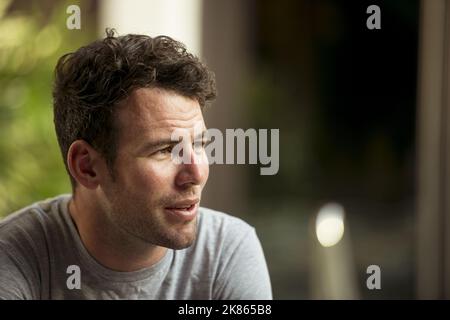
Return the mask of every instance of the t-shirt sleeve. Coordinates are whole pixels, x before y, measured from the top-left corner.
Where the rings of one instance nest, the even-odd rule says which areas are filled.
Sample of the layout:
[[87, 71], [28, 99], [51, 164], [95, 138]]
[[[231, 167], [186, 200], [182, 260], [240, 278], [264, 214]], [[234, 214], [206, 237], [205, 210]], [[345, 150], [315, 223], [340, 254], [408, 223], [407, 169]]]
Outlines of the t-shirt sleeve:
[[30, 285], [25, 276], [22, 269], [15, 259], [11, 257], [9, 253], [5, 250], [0, 247], [0, 300], [16, 300], [33, 299], [33, 295], [30, 289]]
[[224, 254], [225, 258], [219, 267], [213, 293], [213, 298], [217, 300], [272, 300], [272, 292], [269, 274], [262, 247], [254, 228], [248, 228], [246, 233], [242, 237], [234, 238], [230, 243]]

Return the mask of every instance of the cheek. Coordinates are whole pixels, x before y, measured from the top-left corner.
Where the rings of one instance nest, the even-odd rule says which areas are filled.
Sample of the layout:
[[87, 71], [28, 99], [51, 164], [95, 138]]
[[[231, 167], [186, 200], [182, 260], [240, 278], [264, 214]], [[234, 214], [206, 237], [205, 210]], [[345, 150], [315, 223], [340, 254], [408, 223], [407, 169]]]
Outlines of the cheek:
[[143, 160], [145, 161], [140, 161], [133, 171], [132, 178], [135, 185], [144, 189], [148, 192], [150, 190], [154, 189], [154, 193], [171, 185], [174, 179], [176, 173], [172, 165], [165, 163], [154, 162], [147, 160]]

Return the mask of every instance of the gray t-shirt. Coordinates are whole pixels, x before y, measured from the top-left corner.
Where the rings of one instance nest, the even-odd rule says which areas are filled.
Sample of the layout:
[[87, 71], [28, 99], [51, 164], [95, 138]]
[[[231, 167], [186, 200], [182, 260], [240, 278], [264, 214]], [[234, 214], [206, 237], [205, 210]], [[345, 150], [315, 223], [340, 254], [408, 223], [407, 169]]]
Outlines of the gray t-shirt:
[[[64, 195], [51, 199], [36, 203], [8, 216], [0, 222], [0, 299], [272, 299], [271, 285], [263, 251], [254, 229], [242, 220], [223, 213], [200, 207], [199, 214], [197, 239], [191, 247], [181, 250], [168, 249], [166, 255], [153, 266], [132, 272], [119, 272], [108, 269], [95, 260], [88, 252], [82, 242], [68, 210], [69, 195]], [[79, 279], [80, 290], [76, 288]]]

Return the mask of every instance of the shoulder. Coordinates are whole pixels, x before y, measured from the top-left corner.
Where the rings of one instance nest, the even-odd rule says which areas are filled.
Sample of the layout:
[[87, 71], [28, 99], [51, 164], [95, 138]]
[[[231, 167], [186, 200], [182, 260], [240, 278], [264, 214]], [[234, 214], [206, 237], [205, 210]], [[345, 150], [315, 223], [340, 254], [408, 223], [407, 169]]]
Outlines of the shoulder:
[[209, 244], [220, 244], [224, 245], [229, 243], [238, 242], [247, 237], [255, 233], [255, 229], [250, 224], [239, 218], [226, 213], [202, 207], [199, 210], [199, 218], [198, 241], [206, 240], [207, 238]]
[[225, 263], [229, 263], [231, 257], [238, 258], [240, 253], [253, 255], [259, 249], [260, 243], [256, 233], [255, 228], [243, 220], [239, 218], [226, 213], [206, 208], [200, 208], [197, 239], [195, 244], [192, 249], [203, 252], [208, 252], [211, 259], [215, 259], [220, 264]]
[[196, 245], [197, 250], [201, 250], [204, 259], [210, 259], [215, 273], [212, 277], [214, 281], [212, 292], [214, 299], [272, 299], [270, 279], [263, 251], [254, 227], [241, 219], [222, 212], [204, 208], [201, 207], [199, 223], [198, 237]]
[[240, 218], [234, 216], [227, 213], [222, 212], [211, 209], [210, 208], [200, 207], [199, 211], [200, 219], [200, 224], [205, 225], [211, 228], [216, 229], [221, 229], [236, 228], [238, 232], [247, 232], [255, 229], [245, 221]]
[[49, 253], [49, 248], [55, 240], [60, 240], [58, 236], [57, 230], [61, 228], [62, 217], [60, 208], [64, 201], [69, 199], [69, 195], [64, 195], [40, 201], [12, 213], [0, 221], [0, 248], [4, 255], [7, 254], [11, 260], [15, 261], [18, 266], [28, 265], [34, 266], [39, 265], [42, 261], [46, 261], [46, 257]]
[[64, 197], [57, 197], [38, 202], [12, 213], [0, 221], [0, 282], [2, 285], [0, 289], [0, 299], [32, 299], [40, 297], [39, 284], [42, 280], [42, 276], [40, 270], [48, 269], [48, 263], [49, 259], [48, 255], [50, 242], [49, 235], [56, 226], [58, 222], [57, 211]]
[[48, 232], [49, 225], [53, 223], [57, 217], [61, 203], [68, 199], [71, 195], [62, 195], [57, 197], [51, 198], [36, 202], [30, 205], [10, 214], [0, 221], [0, 245], [12, 244], [10, 242], [19, 243], [26, 241], [36, 242], [47, 230]]

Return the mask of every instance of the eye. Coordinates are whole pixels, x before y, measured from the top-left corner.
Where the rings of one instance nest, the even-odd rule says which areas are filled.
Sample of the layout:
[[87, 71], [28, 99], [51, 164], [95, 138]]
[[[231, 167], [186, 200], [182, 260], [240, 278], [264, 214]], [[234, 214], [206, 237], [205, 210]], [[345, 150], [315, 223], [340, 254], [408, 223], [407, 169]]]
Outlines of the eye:
[[173, 146], [170, 146], [166, 147], [162, 149], [158, 150], [158, 153], [165, 154], [170, 154], [172, 152], [173, 148]]

